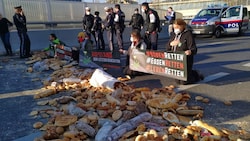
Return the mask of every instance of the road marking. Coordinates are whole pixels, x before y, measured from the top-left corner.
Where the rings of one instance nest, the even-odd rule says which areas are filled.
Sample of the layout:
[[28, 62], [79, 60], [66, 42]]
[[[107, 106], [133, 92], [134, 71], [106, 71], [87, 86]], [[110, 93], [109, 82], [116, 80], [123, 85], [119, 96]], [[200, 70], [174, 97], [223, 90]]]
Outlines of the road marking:
[[185, 85], [181, 85], [177, 88], [174, 90], [177, 92], [192, 88], [193, 87], [200, 85], [200, 84], [209, 82], [223, 77], [229, 75], [229, 73], [223, 72], [218, 72], [220, 73], [213, 74], [208, 76], [204, 78], [205, 79], [196, 84]]
[[247, 63], [242, 66], [249, 67], [250, 67], [250, 63]]
[[14, 97], [25, 96], [29, 96], [34, 95], [41, 92], [45, 90], [46, 89], [36, 89], [32, 90], [29, 90], [16, 92], [1, 94], [0, 95], [0, 99], [10, 98]]

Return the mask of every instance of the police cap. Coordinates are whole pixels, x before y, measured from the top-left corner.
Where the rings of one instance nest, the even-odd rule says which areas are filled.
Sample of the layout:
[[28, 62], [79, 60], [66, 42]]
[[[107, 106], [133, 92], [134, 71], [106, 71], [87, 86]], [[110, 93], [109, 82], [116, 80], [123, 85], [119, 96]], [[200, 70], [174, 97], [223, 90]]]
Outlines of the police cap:
[[21, 5], [19, 6], [14, 7], [14, 9], [21, 9], [23, 7]]

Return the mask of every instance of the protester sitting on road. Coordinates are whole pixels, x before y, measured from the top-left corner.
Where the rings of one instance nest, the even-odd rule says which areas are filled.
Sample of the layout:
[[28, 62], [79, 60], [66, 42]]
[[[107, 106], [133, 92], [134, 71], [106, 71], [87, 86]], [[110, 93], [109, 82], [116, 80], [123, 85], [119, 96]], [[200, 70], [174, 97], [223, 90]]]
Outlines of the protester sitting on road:
[[46, 51], [47, 55], [49, 55], [51, 57], [55, 57], [56, 55], [56, 46], [54, 45], [65, 45], [65, 43], [64, 43], [58, 39], [56, 35], [53, 33], [52, 32], [49, 36], [49, 39], [50, 43], [49, 47], [47, 47], [43, 50]]
[[80, 50], [84, 51], [88, 51], [93, 50], [93, 43], [89, 38], [88, 34], [85, 32], [79, 32], [77, 36], [78, 41], [80, 44]]
[[180, 84], [189, 84], [194, 83], [200, 80], [203, 80], [203, 76], [199, 73], [197, 71], [193, 70], [193, 66], [194, 56], [197, 52], [197, 49], [195, 41], [191, 31], [186, 28], [186, 22], [182, 19], [176, 19], [173, 23], [174, 32], [172, 33], [171, 34], [169, 41], [167, 44], [167, 51], [176, 52], [184, 52], [187, 57], [187, 81], [176, 80], [177, 83]]
[[130, 75], [134, 75], [138, 74], [138, 72], [130, 70], [129, 66], [130, 54], [132, 53], [132, 49], [138, 49], [139, 51], [146, 52], [146, 48], [147, 48], [146, 44], [143, 40], [142, 38], [139, 30], [133, 30], [131, 33], [130, 42], [131, 40], [131, 45], [128, 50], [126, 50], [120, 49], [119, 52], [123, 54], [127, 55], [127, 57], [126, 66], [124, 70], [124, 74]]
[[3, 43], [6, 51], [6, 55], [10, 55], [11, 57], [12, 53], [12, 50], [10, 42], [10, 37], [9, 26], [13, 26], [13, 23], [11, 22], [6, 18], [2, 17], [2, 15], [0, 12], [0, 36]]

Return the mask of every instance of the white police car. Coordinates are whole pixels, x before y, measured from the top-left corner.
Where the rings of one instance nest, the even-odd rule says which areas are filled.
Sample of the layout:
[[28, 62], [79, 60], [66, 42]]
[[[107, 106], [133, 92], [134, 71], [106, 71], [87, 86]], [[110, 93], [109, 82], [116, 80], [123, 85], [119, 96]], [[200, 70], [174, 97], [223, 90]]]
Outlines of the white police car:
[[237, 34], [239, 35], [244, 32], [248, 29], [249, 17], [247, 8], [241, 5], [237, 6], [233, 6], [229, 7], [228, 6], [216, 7], [211, 7], [200, 10], [196, 16], [190, 21], [189, 25], [191, 28], [194, 35], [212, 35], [218, 38], [219, 36], [220, 38], [222, 34]]

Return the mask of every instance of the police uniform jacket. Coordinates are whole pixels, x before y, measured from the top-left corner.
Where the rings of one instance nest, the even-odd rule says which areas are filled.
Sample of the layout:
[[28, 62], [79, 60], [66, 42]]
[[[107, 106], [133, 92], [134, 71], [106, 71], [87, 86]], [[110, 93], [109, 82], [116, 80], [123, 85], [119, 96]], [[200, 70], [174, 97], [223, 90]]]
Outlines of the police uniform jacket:
[[93, 31], [103, 30], [102, 29], [102, 19], [98, 16], [94, 18]]
[[25, 15], [22, 15], [18, 13], [17, 13], [13, 16], [13, 20], [18, 32], [27, 32], [26, 19]]
[[85, 16], [83, 18], [83, 26], [85, 30], [86, 30], [86, 29], [90, 31], [92, 28], [94, 21], [94, 16], [92, 14], [86, 15], [85, 13]]
[[125, 23], [124, 25], [125, 20], [125, 16], [124, 12], [123, 12], [119, 10], [115, 15], [114, 19], [115, 25], [115, 29], [124, 29], [125, 27]]
[[142, 25], [143, 27], [144, 23], [144, 20], [141, 14], [137, 13], [133, 14], [130, 22], [129, 25], [132, 25], [133, 28], [136, 28], [140, 29]]
[[106, 16], [105, 21], [105, 25], [104, 23], [105, 29], [109, 30], [113, 29], [114, 21], [114, 16], [110, 13]]
[[146, 31], [149, 31], [151, 33], [157, 31], [160, 25], [158, 24], [160, 24], [160, 20], [157, 12], [152, 9], [149, 8], [146, 12], [146, 18], [145, 22], [146, 26]]

